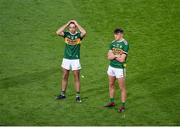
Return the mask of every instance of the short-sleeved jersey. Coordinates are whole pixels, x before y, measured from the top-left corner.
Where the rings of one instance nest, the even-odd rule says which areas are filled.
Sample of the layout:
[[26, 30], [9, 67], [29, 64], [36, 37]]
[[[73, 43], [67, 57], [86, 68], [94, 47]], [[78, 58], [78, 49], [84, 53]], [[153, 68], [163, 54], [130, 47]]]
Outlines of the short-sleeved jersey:
[[64, 32], [65, 50], [64, 48], [64, 58], [69, 59], [80, 59], [80, 50], [81, 40], [82, 40], [80, 32], [74, 33], [76, 34], [72, 34], [69, 32]]
[[[115, 54], [113, 55], [117, 55], [117, 56], [121, 54], [122, 52], [126, 54], [127, 56], [128, 54], [129, 46], [127, 41], [125, 39], [121, 39], [123, 40], [117, 41], [115, 40], [111, 42], [110, 47], [109, 45], [109, 50], [113, 50], [111, 51]], [[125, 68], [126, 64], [126, 59], [125, 62], [120, 62], [114, 59], [112, 60], [110, 60], [110, 66], [117, 68]]]

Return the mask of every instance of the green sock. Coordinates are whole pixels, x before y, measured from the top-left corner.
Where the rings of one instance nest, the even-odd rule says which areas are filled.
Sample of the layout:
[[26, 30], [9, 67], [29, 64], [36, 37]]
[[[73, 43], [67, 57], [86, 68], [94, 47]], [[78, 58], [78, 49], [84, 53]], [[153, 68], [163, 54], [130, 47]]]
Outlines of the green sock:
[[114, 102], [114, 98], [110, 98], [110, 102]]
[[64, 96], [65, 96], [65, 91], [61, 91], [61, 95]]
[[122, 102], [122, 106], [125, 107], [125, 102]]
[[80, 97], [80, 92], [76, 92], [76, 97]]

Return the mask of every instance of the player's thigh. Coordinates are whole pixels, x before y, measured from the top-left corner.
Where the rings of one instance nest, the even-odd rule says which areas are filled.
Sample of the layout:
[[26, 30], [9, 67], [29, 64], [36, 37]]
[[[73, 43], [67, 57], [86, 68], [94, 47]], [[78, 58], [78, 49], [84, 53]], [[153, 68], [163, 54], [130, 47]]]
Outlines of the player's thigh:
[[80, 70], [73, 70], [74, 79], [77, 81], [81, 80], [80, 79]]
[[115, 76], [111, 76], [109, 75], [108, 77], [109, 81], [109, 85], [112, 86], [115, 84], [116, 78]]
[[71, 68], [71, 60], [70, 60], [63, 58], [61, 66], [63, 69], [70, 70]]
[[71, 63], [72, 71], [78, 70], [82, 69], [81, 68], [80, 60], [78, 59], [74, 60], [72, 60]]
[[64, 79], [68, 79], [69, 75], [69, 70], [68, 70], [64, 68], [62, 68], [63, 73], [63, 77]]
[[125, 89], [125, 77], [120, 77], [122, 78], [117, 78], [120, 89]]

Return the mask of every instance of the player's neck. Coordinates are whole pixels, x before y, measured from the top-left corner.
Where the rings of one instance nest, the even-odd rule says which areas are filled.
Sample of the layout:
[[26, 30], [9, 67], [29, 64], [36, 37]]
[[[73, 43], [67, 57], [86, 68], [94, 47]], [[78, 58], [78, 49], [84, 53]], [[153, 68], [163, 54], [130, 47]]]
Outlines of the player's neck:
[[120, 38], [120, 39], [115, 40], [119, 42], [120, 42], [124, 40], [124, 38]]
[[69, 31], [69, 32], [71, 35], [75, 35], [77, 32], [78, 31], [73, 32], [73, 33]]

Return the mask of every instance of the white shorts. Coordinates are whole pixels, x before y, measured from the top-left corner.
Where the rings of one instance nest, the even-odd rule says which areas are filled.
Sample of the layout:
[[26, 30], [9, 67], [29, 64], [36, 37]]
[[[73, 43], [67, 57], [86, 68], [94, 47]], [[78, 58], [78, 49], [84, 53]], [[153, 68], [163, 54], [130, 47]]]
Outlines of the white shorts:
[[109, 76], [113, 76], [117, 78], [121, 78], [125, 77], [125, 69], [121, 68], [123, 69], [119, 68], [115, 68], [110, 66], [109, 65], [107, 73]]
[[67, 70], [73, 70], [71, 71], [76, 70], [80, 70], [81, 68], [80, 61], [81, 60], [77, 59], [72, 60], [64, 58], [63, 59], [61, 67]]

